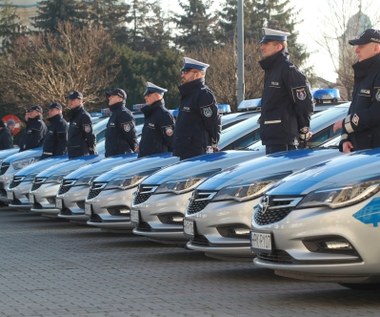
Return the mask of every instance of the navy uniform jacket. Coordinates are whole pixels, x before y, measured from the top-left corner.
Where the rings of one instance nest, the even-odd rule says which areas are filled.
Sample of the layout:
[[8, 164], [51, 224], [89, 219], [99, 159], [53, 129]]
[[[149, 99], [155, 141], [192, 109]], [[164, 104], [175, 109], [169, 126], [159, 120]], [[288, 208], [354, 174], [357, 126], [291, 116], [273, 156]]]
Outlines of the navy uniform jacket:
[[167, 152], [172, 152], [172, 142], [174, 130], [174, 118], [165, 107], [163, 100], [159, 100], [151, 105], [144, 106], [141, 110], [144, 114], [145, 118], [141, 139], [139, 145], [139, 152], [138, 157], [141, 157], [153, 154]]
[[134, 152], [137, 146], [137, 137], [135, 127], [134, 119], [132, 114], [125, 106], [124, 102], [120, 102], [110, 106], [111, 114], [110, 118], [107, 124], [106, 134], [105, 139], [105, 156], [107, 157], [121, 154], [130, 153]]
[[304, 75], [289, 61], [286, 53], [282, 51], [259, 62], [265, 72], [264, 83], [264, 88], [262, 96], [262, 105], [260, 121], [260, 137], [264, 145], [288, 145], [293, 144], [297, 146], [300, 129], [306, 127], [310, 128], [310, 116], [313, 110], [313, 103], [308, 81]]
[[82, 107], [84, 106], [80, 106], [70, 110], [69, 116], [70, 116], [68, 135], [68, 154], [69, 158], [73, 158], [95, 153], [96, 141], [95, 136], [92, 129], [92, 124], [90, 114]]
[[188, 158], [206, 153], [206, 146], [216, 146], [219, 141], [221, 130], [221, 120], [216, 103], [215, 97], [213, 93], [205, 84], [204, 77], [184, 84], [179, 87], [181, 97], [181, 102], [178, 115], [175, 126], [174, 135], [173, 151], [174, 155], [178, 156], [182, 159]]
[[49, 123], [48, 127], [48, 131], [43, 145], [43, 153], [42, 158], [46, 158], [54, 156], [64, 155], [67, 151], [68, 129], [68, 124], [61, 114], [58, 114], [48, 119]]
[[354, 72], [354, 84], [351, 104], [347, 116], [343, 122], [343, 128], [340, 146], [340, 150], [342, 150], [342, 144], [346, 141], [351, 141], [354, 147], [353, 150], [357, 150], [380, 147], [380, 53], [378, 55], [354, 64], [353, 66]]
[[7, 127], [2, 127], [4, 128], [0, 130], [0, 150], [8, 149], [13, 147], [13, 139], [11, 133]]
[[44, 122], [40, 117], [35, 117], [37, 118], [29, 118], [26, 123], [26, 129], [25, 127], [24, 133], [20, 142], [20, 151], [23, 151], [42, 146], [47, 130], [46, 124]]

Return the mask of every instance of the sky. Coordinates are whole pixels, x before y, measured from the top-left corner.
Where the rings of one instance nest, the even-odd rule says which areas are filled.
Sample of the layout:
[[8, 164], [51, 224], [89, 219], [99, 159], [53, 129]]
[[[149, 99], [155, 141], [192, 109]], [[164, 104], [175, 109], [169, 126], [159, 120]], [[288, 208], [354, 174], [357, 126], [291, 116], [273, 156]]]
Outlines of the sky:
[[[299, 34], [298, 38], [298, 42], [306, 47], [310, 55], [309, 61], [305, 66], [312, 66], [316, 75], [335, 83], [337, 75], [334, 71], [333, 60], [328, 53], [326, 48], [321, 45], [325, 36], [336, 36], [338, 26], [336, 25], [341, 18], [345, 15], [350, 16], [358, 12], [359, 4], [360, 0], [321, 0], [317, 1], [303, 0], [290, 0], [292, 6], [300, 10], [299, 17], [302, 21], [296, 28]], [[380, 24], [376, 22], [376, 18], [372, 15], [378, 12], [377, 22], [380, 18], [380, 0], [362, 0], [362, 11], [369, 16], [377, 28], [380, 28]], [[161, 0], [162, 6], [165, 12], [171, 11], [181, 10], [178, 1], [168, 0]], [[224, 3], [224, 0], [214, 0], [214, 7]], [[338, 45], [335, 41], [332, 46], [337, 56]], [[346, 8], [344, 13], [340, 9], [343, 5]], [[336, 12], [340, 12], [339, 17], [335, 16]], [[338, 7], [333, 7], [331, 3], [335, 3]]]

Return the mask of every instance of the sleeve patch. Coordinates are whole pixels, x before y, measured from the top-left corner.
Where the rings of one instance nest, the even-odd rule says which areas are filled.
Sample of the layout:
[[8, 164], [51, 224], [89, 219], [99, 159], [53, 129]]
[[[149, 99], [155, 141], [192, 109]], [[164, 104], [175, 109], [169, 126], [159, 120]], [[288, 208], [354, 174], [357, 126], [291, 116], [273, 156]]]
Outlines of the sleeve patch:
[[91, 131], [91, 125], [90, 124], [87, 124], [83, 125], [83, 128], [86, 133], [90, 133]]
[[203, 115], [207, 118], [210, 118], [211, 117], [213, 112], [212, 111], [211, 107], [206, 107], [202, 109], [202, 111]]
[[297, 99], [302, 101], [306, 99], [307, 95], [307, 92], [305, 87], [301, 87], [303, 88], [297, 88], [296, 87], [295, 92]]

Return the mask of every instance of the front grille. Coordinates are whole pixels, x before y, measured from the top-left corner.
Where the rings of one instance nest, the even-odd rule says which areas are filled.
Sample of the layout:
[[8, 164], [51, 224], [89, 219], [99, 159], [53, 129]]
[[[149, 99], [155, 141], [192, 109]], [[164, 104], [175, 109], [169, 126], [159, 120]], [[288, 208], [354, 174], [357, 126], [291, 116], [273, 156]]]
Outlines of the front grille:
[[302, 197], [292, 197], [270, 196], [263, 196], [261, 203], [257, 205], [254, 209], [254, 221], [259, 225], [266, 225], [274, 223], [280, 221], [286, 217], [289, 213], [295, 209], [297, 205], [302, 199]]
[[24, 179], [26, 177], [22, 176], [14, 176], [12, 181], [9, 186], [10, 188], [14, 188], [18, 186]]
[[144, 202], [149, 199], [150, 195], [151, 196], [158, 186], [148, 185], [140, 185], [138, 188], [138, 189], [134, 198], [134, 204], [136, 204], [136, 205]]
[[0, 169], [0, 175], [1, 175], [5, 174], [9, 167], [10, 167], [10, 163], [6, 162], [2, 162]]
[[75, 182], [75, 180], [65, 179], [62, 182], [58, 191], [58, 195], [61, 195], [69, 191]]
[[93, 182], [90, 189], [88, 194], [87, 199], [91, 199], [99, 195], [105, 187], [108, 184], [104, 182]]
[[269, 253], [265, 253], [265, 252], [257, 254], [256, 254], [258, 258], [269, 262], [280, 263], [288, 264], [295, 263], [297, 262], [286, 252], [281, 250], [274, 250], [273, 252]]
[[194, 214], [204, 209], [212, 199], [215, 196], [216, 192], [205, 191], [201, 191], [195, 190], [190, 200], [190, 202], [187, 210], [187, 214]]
[[35, 177], [33, 181], [33, 182], [32, 186], [31, 191], [33, 191], [41, 187], [41, 186], [46, 180], [46, 178], [44, 177]]

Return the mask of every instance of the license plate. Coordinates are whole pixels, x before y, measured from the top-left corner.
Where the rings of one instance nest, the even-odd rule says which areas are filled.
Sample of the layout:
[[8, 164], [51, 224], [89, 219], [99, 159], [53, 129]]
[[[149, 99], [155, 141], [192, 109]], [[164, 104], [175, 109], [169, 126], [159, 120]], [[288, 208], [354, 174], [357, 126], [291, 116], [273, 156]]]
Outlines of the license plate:
[[58, 198], [56, 198], [55, 202], [56, 208], [61, 209], [63, 209], [63, 203], [62, 199]]
[[92, 209], [92, 205], [87, 203], [85, 205], [85, 214], [90, 216], [91, 214]]
[[186, 219], [185, 218], [183, 223], [184, 229], [184, 233], [189, 236], [194, 236], [194, 221]]
[[7, 199], [13, 201], [14, 197], [14, 193], [11, 191], [7, 191]]
[[33, 194], [29, 194], [29, 198], [28, 196], [29, 200], [29, 202], [32, 204], [36, 203], [35, 202], [35, 198]]
[[139, 210], [132, 209], [130, 215], [131, 224], [132, 222], [134, 225], [138, 225], [140, 221], [140, 217]]
[[251, 246], [253, 250], [260, 250], [271, 251], [272, 249], [272, 235], [269, 233], [263, 233], [251, 231]]

